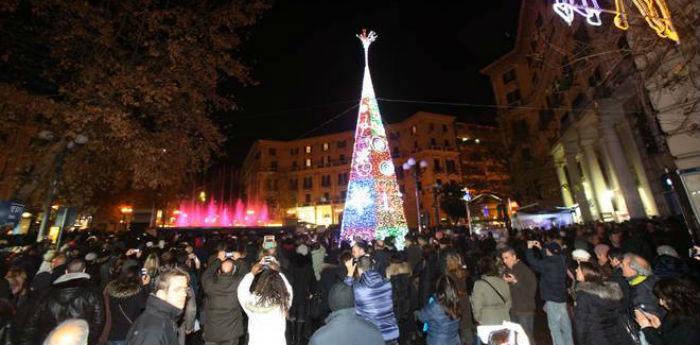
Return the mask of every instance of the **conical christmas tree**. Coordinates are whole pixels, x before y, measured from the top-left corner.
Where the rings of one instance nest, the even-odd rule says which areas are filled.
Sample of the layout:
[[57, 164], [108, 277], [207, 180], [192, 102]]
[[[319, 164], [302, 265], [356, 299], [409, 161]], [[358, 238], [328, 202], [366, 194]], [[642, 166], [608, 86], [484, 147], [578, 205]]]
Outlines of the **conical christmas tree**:
[[359, 109], [347, 196], [345, 204], [341, 229], [341, 238], [351, 240], [358, 236], [366, 240], [394, 237], [396, 246], [402, 250], [404, 243], [404, 238], [408, 231], [403, 209], [403, 203], [397, 181], [387, 138], [372, 85], [368, 63], [368, 48], [377, 36], [373, 31], [367, 34], [364, 30], [358, 37], [362, 41], [365, 55], [365, 64], [362, 93]]

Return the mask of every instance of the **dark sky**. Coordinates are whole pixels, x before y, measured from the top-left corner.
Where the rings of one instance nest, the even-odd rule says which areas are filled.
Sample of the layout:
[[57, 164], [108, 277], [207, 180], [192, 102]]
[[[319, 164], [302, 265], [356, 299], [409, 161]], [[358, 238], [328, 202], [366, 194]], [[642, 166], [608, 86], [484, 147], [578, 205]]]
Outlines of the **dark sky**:
[[[401, 1], [290, 1], [278, 0], [251, 31], [249, 40], [242, 48], [242, 53], [260, 84], [235, 91], [240, 109], [224, 116], [228, 138], [225, 150], [229, 161], [239, 166], [251, 143], [257, 139], [289, 139], [353, 129], [358, 111], [354, 108], [333, 121], [328, 121], [356, 104], [360, 97], [363, 62], [362, 44], [354, 35], [364, 28], [376, 31], [380, 38], [370, 47], [370, 66], [377, 98], [423, 101], [494, 104], [489, 80], [478, 71], [511, 48], [514, 40], [520, 0]], [[488, 122], [493, 120], [494, 109], [380, 101], [380, 110], [386, 122], [396, 122], [419, 110], [425, 110], [453, 114], [464, 120]]]

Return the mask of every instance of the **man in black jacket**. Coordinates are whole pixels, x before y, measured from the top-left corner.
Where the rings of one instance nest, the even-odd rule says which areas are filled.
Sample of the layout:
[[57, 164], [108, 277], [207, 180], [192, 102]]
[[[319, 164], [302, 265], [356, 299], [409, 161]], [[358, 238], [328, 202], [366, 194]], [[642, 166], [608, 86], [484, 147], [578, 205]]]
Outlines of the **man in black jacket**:
[[537, 289], [537, 280], [531, 269], [519, 259], [514, 249], [510, 248], [506, 248], [501, 251], [501, 258], [506, 268], [503, 278], [509, 285], [512, 299], [512, 306], [510, 311], [511, 321], [520, 324], [529, 337], [531, 344], [534, 344], [534, 327], [535, 297]]
[[177, 321], [183, 312], [187, 298], [189, 279], [188, 273], [179, 268], [173, 268], [160, 274], [156, 283], [155, 294], [149, 297], [145, 311], [135, 321], [127, 336], [126, 345], [179, 345]]
[[206, 322], [204, 326], [203, 338], [207, 345], [237, 345], [241, 336], [245, 333], [243, 322], [242, 310], [238, 300], [237, 293], [238, 287], [243, 277], [237, 270], [235, 262], [223, 256], [213, 261], [202, 276], [203, 289], [206, 297]]
[[92, 285], [89, 274], [85, 273], [85, 262], [79, 259], [75, 259], [68, 264], [66, 273], [55, 280], [52, 286], [35, 298], [32, 302], [28, 302], [26, 307], [31, 309], [21, 312], [28, 317], [20, 323], [17, 319], [14, 327], [18, 334], [17, 345], [31, 345], [39, 343], [62, 321], [70, 319], [82, 319], [87, 321], [89, 326], [89, 339], [88, 344], [92, 345], [97, 344], [105, 323], [105, 313], [103, 296], [97, 288]]
[[[526, 251], [526, 259], [532, 269], [540, 274], [540, 278], [539, 285], [541, 298], [545, 301], [544, 309], [547, 314], [548, 324], [552, 338], [553, 345], [573, 345], [573, 338], [571, 322], [567, 311], [566, 268], [565, 258], [561, 253], [561, 247], [558, 243], [554, 242], [547, 243], [543, 248], [539, 241], [528, 241], [528, 251]], [[542, 255], [542, 259], [536, 258], [533, 252], [534, 248], [541, 250]]]

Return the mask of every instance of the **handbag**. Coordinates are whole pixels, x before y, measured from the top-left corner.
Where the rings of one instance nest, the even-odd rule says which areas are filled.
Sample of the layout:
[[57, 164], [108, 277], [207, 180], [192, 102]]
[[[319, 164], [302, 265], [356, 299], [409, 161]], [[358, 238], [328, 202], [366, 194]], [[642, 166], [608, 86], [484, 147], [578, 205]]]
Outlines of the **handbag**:
[[620, 326], [625, 332], [629, 337], [632, 342], [637, 345], [642, 345], [642, 341], [640, 337], [640, 329], [636, 322], [626, 313], [618, 313], [618, 322]]

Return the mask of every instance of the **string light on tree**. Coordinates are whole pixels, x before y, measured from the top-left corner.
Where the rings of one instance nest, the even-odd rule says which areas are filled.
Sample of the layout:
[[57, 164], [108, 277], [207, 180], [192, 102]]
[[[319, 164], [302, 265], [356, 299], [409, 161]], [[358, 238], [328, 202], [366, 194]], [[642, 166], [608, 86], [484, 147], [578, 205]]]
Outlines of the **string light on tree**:
[[347, 200], [345, 204], [341, 232], [342, 239], [352, 240], [358, 236], [366, 240], [394, 237], [396, 246], [401, 250], [404, 245], [404, 238], [408, 231], [403, 208], [403, 202], [399, 189], [385, 131], [371, 81], [368, 62], [368, 48], [377, 38], [376, 33], [364, 31], [357, 36], [363, 44], [365, 56], [364, 76], [353, 150]]
[[[556, 13], [570, 25], [571, 25], [577, 13], [586, 19], [589, 24], [597, 26], [603, 25], [600, 16], [604, 12], [614, 14], [614, 25], [620, 29], [625, 30], [629, 29], [629, 15], [625, 6], [625, 0], [615, 0], [615, 10], [610, 10], [602, 9], [596, 0], [554, 0], [553, 9]], [[650, 28], [654, 30], [658, 36], [670, 39], [677, 42], [679, 41], [679, 36], [673, 25], [673, 24], [666, 0], [630, 0], [635, 6], [640, 14], [645, 20]]]

